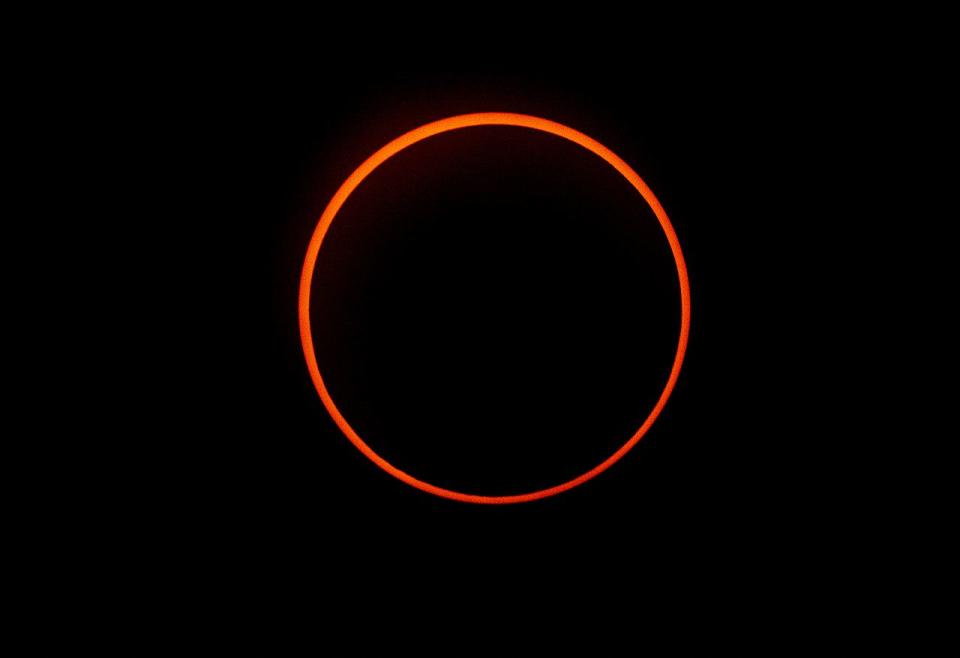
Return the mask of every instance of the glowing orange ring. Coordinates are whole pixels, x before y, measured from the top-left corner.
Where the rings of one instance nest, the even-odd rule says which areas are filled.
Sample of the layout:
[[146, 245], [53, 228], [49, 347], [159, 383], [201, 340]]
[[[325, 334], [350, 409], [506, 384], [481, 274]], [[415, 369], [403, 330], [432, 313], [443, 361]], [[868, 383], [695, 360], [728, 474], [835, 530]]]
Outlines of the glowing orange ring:
[[[442, 497], [471, 503], [492, 504], [520, 503], [548, 497], [571, 489], [597, 476], [622, 458], [647, 432], [662, 410], [674, 387], [680, 371], [688, 340], [690, 320], [690, 290], [685, 263], [677, 236], [663, 208], [650, 189], [633, 169], [606, 147], [584, 134], [564, 125], [538, 117], [511, 113], [475, 113], [455, 116], [432, 122], [408, 132], [385, 145], [359, 166], [338, 189], [322, 214], [309, 244], [302, 272], [299, 296], [299, 322], [302, 344], [309, 372], [322, 401], [333, 419], [346, 436], [364, 455], [389, 474], [418, 489]], [[666, 235], [674, 257], [680, 284], [681, 302], [681, 329], [676, 353], [668, 380], [653, 409], [640, 427], [627, 442], [603, 462], [579, 476], [556, 486], [519, 495], [491, 496], [467, 494], [439, 487], [418, 479], [388, 463], [364, 442], [338, 410], [325, 385], [317, 364], [312, 338], [309, 309], [311, 286], [315, 265], [323, 239], [337, 213], [351, 194], [367, 176], [387, 160], [407, 147], [435, 135], [458, 129], [486, 125], [515, 126], [543, 131], [571, 141], [594, 153], [616, 169], [642, 196], [656, 215]]]

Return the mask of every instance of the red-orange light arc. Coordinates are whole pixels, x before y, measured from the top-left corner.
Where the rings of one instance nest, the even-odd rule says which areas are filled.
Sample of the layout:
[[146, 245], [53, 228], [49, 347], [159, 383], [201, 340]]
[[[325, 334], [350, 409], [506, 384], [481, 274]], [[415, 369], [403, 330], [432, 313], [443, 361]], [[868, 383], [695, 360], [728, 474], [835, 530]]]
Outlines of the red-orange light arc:
[[[339, 428], [361, 452], [383, 470], [400, 480], [427, 493], [458, 501], [483, 504], [506, 504], [532, 501], [562, 493], [588, 481], [608, 469], [634, 447], [648, 431], [663, 409], [676, 384], [684, 357], [689, 336], [690, 316], [690, 292], [686, 266], [677, 236], [665, 211], [650, 188], [630, 166], [609, 149], [583, 133], [559, 123], [530, 115], [497, 112], [459, 115], [428, 123], [402, 135], [382, 147], [359, 166], [338, 189], [322, 214], [308, 246], [301, 276], [299, 298], [299, 324], [302, 344], [310, 376], [324, 405]], [[428, 138], [448, 131], [477, 126], [509, 126], [527, 128], [549, 133], [571, 141], [600, 157], [620, 173], [641, 195], [653, 211], [665, 233], [675, 261], [680, 286], [681, 304], [681, 324], [675, 357], [666, 385], [650, 413], [637, 431], [614, 453], [595, 467], [575, 478], [555, 486], [523, 494], [498, 496], [469, 494], [443, 488], [418, 479], [389, 463], [374, 451], [354, 430], [338, 409], [327, 389], [317, 363], [311, 331], [309, 306], [314, 269], [321, 245], [330, 225], [345, 202], [366, 177], [387, 160], [409, 146]]]

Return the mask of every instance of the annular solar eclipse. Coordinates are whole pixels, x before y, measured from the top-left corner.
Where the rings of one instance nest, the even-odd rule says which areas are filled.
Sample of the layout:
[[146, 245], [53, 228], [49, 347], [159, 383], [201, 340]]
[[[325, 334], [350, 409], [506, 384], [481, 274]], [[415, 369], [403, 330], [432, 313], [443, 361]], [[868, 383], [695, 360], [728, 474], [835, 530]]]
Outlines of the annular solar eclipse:
[[[378, 150], [359, 166], [338, 189], [324, 210], [309, 242], [300, 280], [299, 303], [299, 325], [303, 350], [310, 376], [323, 404], [341, 431], [369, 459], [386, 472], [407, 484], [434, 495], [464, 502], [483, 504], [507, 504], [531, 501], [555, 495], [571, 489], [595, 477], [615, 464], [643, 438], [662, 411], [675, 386], [685, 354], [690, 329], [690, 291], [685, 262], [677, 236], [665, 211], [650, 188], [630, 166], [609, 149], [587, 135], [560, 123], [529, 115], [497, 112], [458, 115], [429, 123], [401, 135]], [[603, 160], [623, 176], [641, 196], [656, 216], [668, 241], [675, 262], [681, 298], [681, 320], [675, 355], [667, 381], [656, 402], [644, 421], [622, 446], [600, 463], [574, 478], [550, 487], [515, 495], [479, 495], [443, 488], [419, 479], [389, 463], [374, 451], [353, 428], [340, 411], [331, 396], [318, 366], [311, 329], [310, 310], [311, 289], [316, 262], [328, 230], [343, 205], [365, 179], [388, 159], [414, 144], [449, 131], [469, 129], [478, 126], [501, 126], [542, 131], [570, 141]]]

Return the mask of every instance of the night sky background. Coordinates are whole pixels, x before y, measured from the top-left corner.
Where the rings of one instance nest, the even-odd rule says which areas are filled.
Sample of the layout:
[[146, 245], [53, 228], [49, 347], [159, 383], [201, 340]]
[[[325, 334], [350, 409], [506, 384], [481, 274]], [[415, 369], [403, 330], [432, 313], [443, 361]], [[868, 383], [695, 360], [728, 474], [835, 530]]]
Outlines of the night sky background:
[[[838, 180], [823, 168], [825, 135], [840, 132], [852, 116], [831, 103], [843, 80], [811, 82], [800, 63], [783, 62], [774, 77], [744, 59], [718, 58], [683, 70], [643, 73], [582, 64], [346, 71], [335, 67], [300, 73], [254, 66], [192, 77], [158, 129], [158, 149], [181, 190], [160, 231], [182, 247], [161, 262], [175, 314], [158, 314], [170, 344], [155, 349], [172, 382], [153, 422], [166, 433], [129, 477], [159, 476], [150, 509], [177, 531], [167, 537], [179, 551], [194, 550], [235, 589], [275, 580], [325, 596], [355, 597], [361, 606], [380, 591], [440, 593], [510, 590], [521, 581], [539, 590], [609, 586], [641, 596], [646, 582], [723, 581], [789, 567], [792, 579], [811, 571], [823, 537], [848, 521], [837, 495], [834, 434], [817, 431], [844, 388], [821, 349], [841, 329], [833, 313], [848, 292], [832, 286], [829, 268], [844, 257], [809, 219], [839, 203]], [[448, 115], [484, 111], [528, 113], [567, 124], [597, 139], [628, 162], [655, 192], [673, 222], [687, 260], [692, 298], [691, 334], [680, 379], [663, 413], [641, 443], [605, 474], [563, 495], [517, 506], [478, 506], [433, 497], [389, 477], [352, 446], [330, 419], [307, 374], [297, 324], [298, 283], [307, 243], [322, 211], [340, 184], [368, 155], [407, 130]], [[397, 466], [436, 484], [481, 494], [519, 493], [561, 482], [595, 465], [625, 441], [646, 417], [668, 374], [679, 327], [678, 285], [666, 239], [643, 200], [613, 169], [591, 154], [557, 137], [516, 128], [470, 128], [429, 139], [401, 153], [364, 182], [338, 216], [319, 254], [312, 311], [318, 359], [336, 402], [369, 444]]]

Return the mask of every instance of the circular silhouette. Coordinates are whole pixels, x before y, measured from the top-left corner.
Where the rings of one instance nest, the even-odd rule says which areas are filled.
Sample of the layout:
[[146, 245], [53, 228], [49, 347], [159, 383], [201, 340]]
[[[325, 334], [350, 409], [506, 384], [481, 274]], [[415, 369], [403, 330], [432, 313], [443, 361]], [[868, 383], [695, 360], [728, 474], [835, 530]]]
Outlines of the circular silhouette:
[[[406, 483], [431, 494], [465, 502], [493, 504], [525, 502], [561, 493], [587, 481], [607, 469], [626, 454], [647, 432], [660, 413], [673, 389], [681, 367], [689, 334], [690, 308], [689, 285], [684, 260], [677, 237], [665, 212], [653, 193], [636, 172], [610, 150], [584, 134], [561, 124], [533, 116], [507, 113], [483, 113], [455, 116], [424, 125], [397, 138], [373, 154], [341, 185], [322, 214], [308, 247], [301, 278], [299, 301], [299, 321], [302, 344], [309, 372], [324, 405], [340, 429], [359, 450], [382, 469]], [[410, 146], [430, 137], [453, 130], [476, 126], [511, 126], [537, 130], [563, 138], [595, 154], [612, 167], [642, 196], [657, 218], [667, 238], [676, 267], [681, 299], [681, 317], [679, 338], [669, 377], [658, 399], [642, 424], [622, 446], [596, 466], [576, 477], [554, 486], [518, 495], [475, 495], [437, 486], [406, 473], [384, 459], [363, 440], [344, 417], [334, 402], [320, 372], [314, 348], [310, 319], [311, 286], [319, 250], [331, 224], [345, 202], [364, 179], [391, 157]]]

